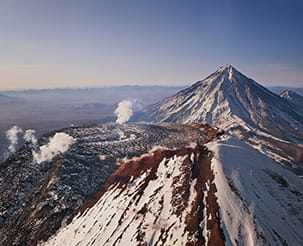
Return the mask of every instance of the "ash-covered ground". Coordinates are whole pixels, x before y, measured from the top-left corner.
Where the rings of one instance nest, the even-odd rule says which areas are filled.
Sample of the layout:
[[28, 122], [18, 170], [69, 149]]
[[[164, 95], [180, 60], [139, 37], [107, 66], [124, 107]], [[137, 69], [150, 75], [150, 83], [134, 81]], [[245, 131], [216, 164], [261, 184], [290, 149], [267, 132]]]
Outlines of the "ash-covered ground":
[[[180, 148], [195, 143], [203, 143], [208, 139], [199, 129], [175, 123], [151, 123], [125, 124], [108, 123], [66, 128], [46, 135], [39, 139], [37, 147], [30, 143], [26, 144], [22, 148], [0, 165], [0, 245], [34, 245], [40, 240], [45, 240], [56, 232], [61, 225], [69, 222], [98, 190], [112, 172], [117, 169], [119, 162], [122, 158], [132, 158], [146, 153], [156, 146], [160, 146], [168, 148]], [[38, 163], [33, 159], [33, 151], [37, 152], [42, 145], [47, 146], [50, 137], [54, 136], [57, 132], [62, 132], [72, 137], [74, 141], [65, 153], [57, 155], [50, 161]]]

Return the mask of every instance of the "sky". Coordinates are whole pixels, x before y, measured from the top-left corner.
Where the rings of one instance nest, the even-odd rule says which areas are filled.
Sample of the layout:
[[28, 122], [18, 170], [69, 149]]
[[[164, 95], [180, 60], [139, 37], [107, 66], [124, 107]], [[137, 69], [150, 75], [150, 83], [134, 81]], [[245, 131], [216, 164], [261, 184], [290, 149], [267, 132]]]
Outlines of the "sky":
[[61, 0], [0, 0], [0, 89], [16, 89], [132, 85], [188, 85], [206, 77], [222, 65], [230, 64], [249, 77], [266, 86], [284, 86], [303, 87], [303, 13], [303, 0], [256, 0], [252, 1], [234, 0]]

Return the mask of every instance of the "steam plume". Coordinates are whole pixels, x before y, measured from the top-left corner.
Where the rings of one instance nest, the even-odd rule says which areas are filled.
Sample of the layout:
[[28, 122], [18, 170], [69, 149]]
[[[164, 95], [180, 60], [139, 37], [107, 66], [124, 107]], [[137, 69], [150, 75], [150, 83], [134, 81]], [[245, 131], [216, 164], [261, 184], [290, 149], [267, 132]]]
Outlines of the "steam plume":
[[31, 143], [35, 145], [37, 144], [37, 140], [35, 136], [35, 130], [29, 129], [27, 131], [26, 129], [24, 136], [23, 135], [24, 140], [28, 142], [33, 142]]
[[16, 126], [11, 127], [7, 132], [6, 130], [6, 136], [9, 141], [10, 141], [10, 144], [8, 148], [9, 152], [10, 153], [14, 153], [16, 150], [16, 146], [18, 143], [18, 134], [23, 132], [23, 130], [19, 127], [15, 125]]
[[49, 143], [39, 147], [39, 153], [34, 151], [33, 150], [33, 155], [34, 161], [35, 161], [39, 164], [45, 161], [51, 161], [54, 157], [60, 153], [63, 153], [67, 151], [71, 144], [75, 142], [74, 138], [65, 133], [56, 133], [53, 137], [49, 138]]
[[122, 124], [128, 121], [130, 118], [133, 112], [132, 109], [133, 103], [131, 101], [127, 100], [122, 100], [124, 101], [119, 102], [118, 106], [115, 110], [114, 113], [117, 117], [116, 123]]

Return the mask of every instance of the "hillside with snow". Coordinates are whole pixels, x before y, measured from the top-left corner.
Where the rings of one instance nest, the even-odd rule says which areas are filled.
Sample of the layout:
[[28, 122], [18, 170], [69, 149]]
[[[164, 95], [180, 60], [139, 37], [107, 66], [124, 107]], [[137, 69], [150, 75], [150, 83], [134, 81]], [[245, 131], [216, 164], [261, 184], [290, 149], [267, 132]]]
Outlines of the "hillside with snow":
[[133, 119], [137, 121], [175, 122], [186, 123], [198, 123], [200, 122], [215, 126], [227, 131], [239, 139], [243, 140], [255, 148], [282, 164], [291, 169], [299, 175], [303, 175], [303, 117], [290, 102], [273, 93], [253, 80], [248, 78], [231, 66], [227, 65], [218, 69], [218, 70], [206, 78], [194, 84], [190, 87], [176, 94], [146, 108], [141, 113], [136, 115]]
[[188, 146], [192, 143], [203, 143], [209, 138], [200, 130], [189, 126], [172, 123], [146, 124], [123, 124], [109, 123], [104, 124], [65, 128], [42, 136], [36, 143], [28, 142], [23, 147], [13, 154], [4, 162], [0, 164], [0, 245], [34, 245], [41, 240], [45, 240], [56, 232], [60, 226], [69, 222], [78, 212], [84, 208], [89, 200], [93, 199], [109, 176], [115, 171], [124, 160], [143, 155], [151, 150], [156, 146], [173, 149]]
[[[110, 124], [105, 124], [66, 128], [46, 135], [39, 139], [37, 143], [28, 143], [8, 159], [0, 165], [0, 244], [4, 245], [91, 246], [108, 245], [112, 246], [137, 245], [163, 246], [170, 245], [298, 245], [302, 242], [303, 220], [303, 183], [301, 179], [248, 145], [209, 125], [199, 124], [184, 125], [176, 123]], [[57, 136], [65, 136], [69, 146], [63, 145], [55, 154], [45, 156], [42, 152], [52, 147]], [[36, 154], [39, 149], [41, 155], [49, 158], [37, 158]]]
[[224, 136], [221, 140], [207, 144], [207, 148], [215, 154], [212, 160], [212, 169], [215, 174], [214, 183], [216, 184], [218, 201], [222, 218], [222, 224], [226, 238], [226, 245], [300, 245], [303, 240], [302, 232], [303, 230], [303, 212], [302, 214], [303, 196], [302, 192], [303, 184], [302, 179], [280, 166], [269, 158], [263, 155], [243, 142], [229, 136]]
[[60, 230], [45, 243], [39, 244], [52, 246], [71, 245], [107, 245], [111, 246], [126, 245], [243, 245], [251, 246], [256, 245], [300, 245], [303, 239], [302, 235], [303, 225], [303, 184], [301, 179], [278, 165], [273, 161], [240, 141], [224, 135], [222, 139], [206, 144], [172, 150], [160, 148], [124, 163], [112, 174], [103, 188], [97, 200], [76, 216], [70, 224], [62, 226]]

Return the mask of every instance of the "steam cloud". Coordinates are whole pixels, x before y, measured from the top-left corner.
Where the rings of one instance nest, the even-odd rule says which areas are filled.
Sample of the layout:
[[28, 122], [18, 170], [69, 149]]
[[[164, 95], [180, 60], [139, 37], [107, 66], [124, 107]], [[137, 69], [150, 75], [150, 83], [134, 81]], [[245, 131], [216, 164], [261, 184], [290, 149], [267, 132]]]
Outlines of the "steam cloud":
[[127, 100], [122, 100], [124, 101], [119, 102], [118, 106], [115, 110], [114, 113], [117, 117], [116, 123], [122, 124], [128, 121], [130, 118], [133, 112], [132, 109], [133, 103], [131, 101]]
[[9, 141], [10, 141], [10, 144], [8, 148], [9, 152], [10, 153], [14, 153], [16, 150], [16, 146], [18, 143], [18, 134], [23, 132], [23, 130], [19, 127], [15, 125], [16, 126], [11, 127], [7, 132], [6, 130], [6, 136]]
[[28, 142], [32, 142], [33, 145], [36, 145], [37, 144], [37, 140], [35, 136], [35, 130], [29, 129], [27, 131], [26, 129], [24, 136], [23, 135], [24, 140]]
[[63, 153], [67, 151], [71, 144], [75, 142], [74, 138], [65, 133], [56, 133], [53, 137], [49, 138], [49, 143], [45, 145], [39, 147], [39, 153], [34, 151], [33, 152], [33, 159], [39, 164], [45, 161], [51, 161], [54, 157], [60, 153]]

